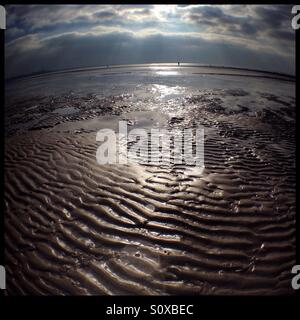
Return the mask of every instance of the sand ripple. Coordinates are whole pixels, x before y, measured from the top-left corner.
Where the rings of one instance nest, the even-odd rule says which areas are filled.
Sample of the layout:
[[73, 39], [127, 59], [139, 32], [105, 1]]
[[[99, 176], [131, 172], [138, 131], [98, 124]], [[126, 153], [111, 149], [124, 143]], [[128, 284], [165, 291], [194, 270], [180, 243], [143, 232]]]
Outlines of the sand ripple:
[[216, 110], [217, 100], [204, 101], [206, 108], [199, 108], [199, 104], [203, 103], [203, 97], [194, 96], [186, 99], [189, 106], [183, 114], [169, 121], [168, 127], [190, 126], [197, 121], [206, 127], [205, 152], [205, 170], [201, 175], [185, 173], [187, 168], [181, 165], [158, 166], [136, 165], [98, 165], [95, 156], [96, 152], [95, 133], [62, 133], [44, 130], [33, 131], [6, 139], [5, 153], [6, 257], [6, 266], [8, 274], [8, 294], [196, 294], [269, 294], [290, 293], [290, 270], [295, 261], [295, 176], [293, 126], [275, 112], [265, 112], [257, 117], [245, 117], [246, 109], [238, 108], [228, 114], [220, 109]]

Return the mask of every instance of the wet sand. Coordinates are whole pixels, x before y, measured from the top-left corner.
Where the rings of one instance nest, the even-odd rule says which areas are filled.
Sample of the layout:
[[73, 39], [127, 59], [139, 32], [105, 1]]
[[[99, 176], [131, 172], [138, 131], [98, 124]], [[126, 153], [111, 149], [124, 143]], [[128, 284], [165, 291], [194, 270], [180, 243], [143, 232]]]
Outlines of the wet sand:
[[[241, 89], [237, 81], [237, 89], [211, 88], [195, 90], [175, 85], [151, 84], [118, 94], [100, 97], [92, 93], [85, 94], [73, 92], [55, 95], [37, 95], [16, 100], [6, 108], [5, 171], [5, 249], [7, 277], [7, 294], [12, 295], [104, 295], [169, 295], [180, 294], [231, 295], [292, 294], [291, 282], [291, 269], [295, 262], [295, 98], [291, 95], [293, 84], [274, 79], [273, 86], [286, 91], [286, 96], [266, 91]], [[96, 132], [102, 128], [115, 128], [118, 120], [129, 120], [132, 127], [157, 127], [172, 130], [203, 126], [205, 131], [205, 170], [201, 173], [186, 165], [170, 164], [156, 166], [132, 163], [125, 165], [99, 165], [96, 160]]]

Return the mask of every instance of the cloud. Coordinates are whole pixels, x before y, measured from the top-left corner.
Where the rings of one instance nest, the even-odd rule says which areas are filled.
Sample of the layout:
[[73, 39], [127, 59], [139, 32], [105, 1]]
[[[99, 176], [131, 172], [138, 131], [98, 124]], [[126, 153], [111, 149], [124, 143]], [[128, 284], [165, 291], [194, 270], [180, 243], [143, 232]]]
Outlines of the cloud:
[[7, 23], [5, 52], [6, 62], [6, 76], [11, 77], [21, 74], [53, 69], [83, 67], [110, 64], [181, 61], [237, 66], [295, 73], [295, 34], [290, 25], [290, 6], [281, 5], [277, 6], [216, 6], [198, 5], [176, 6], [124, 5], [53, 5], [7, 6]]
[[276, 29], [280, 27], [291, 19], [291, 10], [292, 6], [288, 5], [280, 5], [276, 6], [258, 6], [254, 9], [260, 19], [271, 27]]

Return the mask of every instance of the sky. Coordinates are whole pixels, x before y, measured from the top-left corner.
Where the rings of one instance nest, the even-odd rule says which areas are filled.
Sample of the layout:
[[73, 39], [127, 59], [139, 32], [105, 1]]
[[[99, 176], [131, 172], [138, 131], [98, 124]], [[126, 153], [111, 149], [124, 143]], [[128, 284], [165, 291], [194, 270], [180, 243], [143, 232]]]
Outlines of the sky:
[[182, 62], [241, 67], [295, 74], [295, 32], [291, 26], [292, 13], [290, 5], [7, 5], [6, 9], [7, 13], [7, 28], [5, 32], [5, 70], [6, 78], [43, 71], [82, 67], [91, 67], [111, 64], [163, 63]]

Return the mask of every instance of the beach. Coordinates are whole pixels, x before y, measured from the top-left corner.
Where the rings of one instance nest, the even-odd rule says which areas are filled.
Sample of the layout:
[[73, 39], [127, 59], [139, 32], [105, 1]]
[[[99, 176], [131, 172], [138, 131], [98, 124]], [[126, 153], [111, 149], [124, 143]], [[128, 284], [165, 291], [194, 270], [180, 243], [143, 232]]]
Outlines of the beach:
[[[290, 283], [292, 267], [295, 263], [295, 82], [293, 77], [256, 71], [171, 64], [115, 67], [59, 72], [15, 80], [6, 86], [5, 127], [5, 266], [7, 273], [7, 295], [273, 295], [293, 293]], [[102, 129], [117, 130], [119, 121], [127, 121], [130, 129], [157, 128], [173, 131], [201, 127], [204, 131], [204, 170], [186, 164], [166, 163], [156, 165], [133, 162], [126, 164], [98, 164], [96, 157], [97, 148], [96, 133]]]

